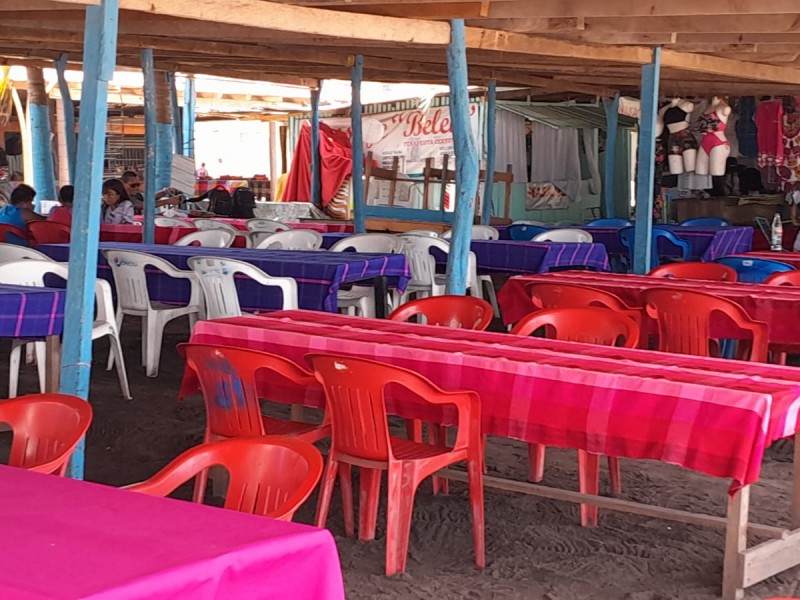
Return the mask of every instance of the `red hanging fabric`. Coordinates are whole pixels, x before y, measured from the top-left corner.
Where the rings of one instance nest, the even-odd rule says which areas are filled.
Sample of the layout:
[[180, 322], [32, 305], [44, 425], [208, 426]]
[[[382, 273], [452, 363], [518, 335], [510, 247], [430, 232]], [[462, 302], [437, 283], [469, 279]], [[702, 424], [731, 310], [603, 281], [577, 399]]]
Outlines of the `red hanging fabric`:
[[[335, 195], [344, 181], [352, 172], [352, 147], [347, 132], [334, 129], [320, 122], [321, 195], [322, 207], [326, 206]], [[310, 183], [311, 145], [310, 140], [310, 124], [304, 121], [300, 131], [283, 199], [284, 201], [311, 202]]]

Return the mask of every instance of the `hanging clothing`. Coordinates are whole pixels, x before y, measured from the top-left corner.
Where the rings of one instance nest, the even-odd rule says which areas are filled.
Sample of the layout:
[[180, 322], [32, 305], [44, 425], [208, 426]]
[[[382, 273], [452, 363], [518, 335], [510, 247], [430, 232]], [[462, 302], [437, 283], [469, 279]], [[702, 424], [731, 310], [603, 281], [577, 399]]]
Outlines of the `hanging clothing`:
[[731, 157], [737, 157], [741, 156], [739, 147], [737, 127], [738, 123], [738, 117], [736, 113], [732, 111], [728, 120], [726, 133], [731, 151], [730, 154]]
[[736, 109], [738, 116], [736, 123], [736, 136], [738, 140], [738, 148], [740, 156], [747, 157], [753, 157], [757, 156], [759, 150], [757, 138], [757, 128], [754, 118], [756, 110], [755, 105], [755, 98], [751, 97], [741, 97], [738, 101]]
[[782, 181], [782, 189], [786, 192], [795, 192], [800, 190], [800, 113], [792, 113], [784, 114], [783, 121], [782, 137], [784, 148], [784, 163], [778, 167], [778, 174]]
[[[526, 206], [539, 208], [566, 208], [570, 202], [577, 202], [581, 199], [582, 177], [578, 129], [570, 128], [559, 129], [542, 124], [535, 123], [531, 137], [531, 153], [532, 159], [530, 181], [528, 188]], [[554, 187], [562, 194], [554, 194]], [[540, 205], [546, 202], [546, 206]]]
[[505, 171], [507, 165], [511, 165], [515, 183], [527, 183], [528, 177], [525, 118], [522, 116], [507, 110], [499, 109], [496, 115], [496, 153], [495, 170], [500, 171]]
[[783, 130], [783, 118], [784, 110], [782, 101], [774, 100], [760, 103], [756, 111], [755, 121], [757, 128], [758, 152], [757, 165], [762, 168], [769, 166], [781, 166], [784, 161]]

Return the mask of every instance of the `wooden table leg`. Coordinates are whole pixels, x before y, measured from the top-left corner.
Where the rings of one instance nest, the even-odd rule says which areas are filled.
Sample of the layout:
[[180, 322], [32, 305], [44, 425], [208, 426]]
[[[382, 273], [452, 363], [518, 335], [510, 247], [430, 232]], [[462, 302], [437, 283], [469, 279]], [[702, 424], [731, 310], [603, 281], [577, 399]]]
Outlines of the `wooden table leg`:
[[793, 491], [791, 510], [792, 527], [796, 528], [800, 528], [800, 433], [795, 435], [794, 442]]
[[60, 386], [61, 350], [61, 340], [59, 335], [52, 335], [46, 337], [45, 341], [46, 345], [46, 366], [45, 364], [46, 391], [50, 393], [58, 393]]
[[728, 501], [727, 519], [723, 575], [722, 600], [744, 600], [744, 590], [742, 586], [743, 576], [741, 554], [747, 547], [747, 535], [749, 512], [750, 488], [745, 486], [731, 498]]

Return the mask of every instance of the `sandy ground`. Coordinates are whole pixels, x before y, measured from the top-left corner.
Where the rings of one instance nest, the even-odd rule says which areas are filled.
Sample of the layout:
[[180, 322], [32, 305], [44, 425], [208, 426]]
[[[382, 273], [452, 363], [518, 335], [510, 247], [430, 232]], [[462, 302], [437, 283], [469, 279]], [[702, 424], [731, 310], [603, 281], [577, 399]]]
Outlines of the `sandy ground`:
[[[344, 537], [337, 487], [328, 524], [338, 543], [348, 595], [350, 599], [451, 599], [461, 598], [555, 600], [605, 599], [644, 600], [713, 600], [720, 592], [723, 538], [722, 531], [604, 511], [598, 529], [580, 528], [577, 505], [490, 490], [486, 492], [487, 566], [482, 572], [474, 569], [466, 486], [453, 483], [450, 496], [432, 496], [430, 484], [422, 485], [416, 499], [407, 574], [391, 578], [384, 577], [385, 502], [380, 511], [377, 540], [366, 544]], [[86, 479], [117, 486], [149, 477], [180, 452], [201, 441], [205, 414], [199, 395], [178, 403], [176, 399], [183, 365], [173, 346], [187, 338], [185, 321], [172, 324], [165, 339], [160, 378], [147, 379], [138, 363], [138, 330], [127, 322], [123, 337], [134, 401], [122, 401], [115, 373], [103, 370], [106, 343], [97, 341], [91, 395], [96, 417], [88, 436]], [[661, 505], [723, 515], [728, 482], [660, 463], [623, 460], [623, 497]], [[790, 443], [769, 450], [759, 484], [754, 488], [752, 513], [757, 523], [785, 524], [792, 472]], [[525, 444], [503, 439], [491, 439], [487, 451], [488, 473], [525, 480], [527, 462]], [[576, 452], [550, 449], [547, 455], [545, 484], [577, 490]], [[777, 596], [800, 596], [800, 571], [793, 570], [750, 589], [747, 599], [761, 599]], [[35, 392], [34, 368], [24, 366], [20, 393]], [[315, 497], [298, 514], [298, 521], [312, 523]], [[7, 363], [4, 357], [0, 366], [0, 385], [5, 386]]]

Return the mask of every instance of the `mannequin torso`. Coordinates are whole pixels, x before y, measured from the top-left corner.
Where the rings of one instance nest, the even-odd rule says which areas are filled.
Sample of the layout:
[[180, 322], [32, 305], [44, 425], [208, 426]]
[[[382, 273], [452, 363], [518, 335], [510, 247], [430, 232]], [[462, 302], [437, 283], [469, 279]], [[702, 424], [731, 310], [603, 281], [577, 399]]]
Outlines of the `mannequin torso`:
[[679, 98], [674, 98], [666, 109], [663, 116], [664, 123], [669, 132], [668, 147], [669, 155], [668, 159], [669, 165], [669, 172], [676, 175], [681, 173], [694, 171], [697, 157], [697, 142], [689, 127], [689, 119], [694, 107], [693, 102]]
[[696, 170], [698, 174], [706, 175], [721, 176], [725, 175], [727, 159], [730, 155], [730, 147], [725, 132], [731, 113], [731, 108], [722, 98], [714, 96], [707, 112], [703, 114], [698, 122], [698, 131], [703, 134], [697, 161]]

